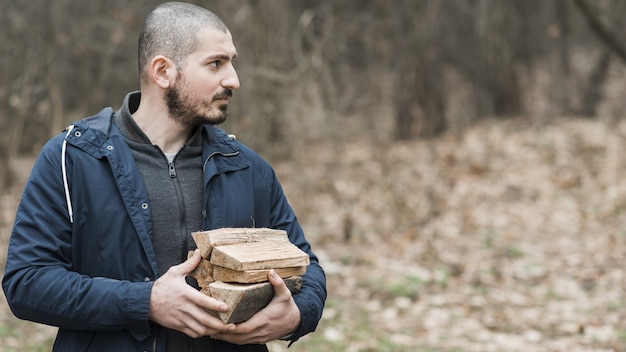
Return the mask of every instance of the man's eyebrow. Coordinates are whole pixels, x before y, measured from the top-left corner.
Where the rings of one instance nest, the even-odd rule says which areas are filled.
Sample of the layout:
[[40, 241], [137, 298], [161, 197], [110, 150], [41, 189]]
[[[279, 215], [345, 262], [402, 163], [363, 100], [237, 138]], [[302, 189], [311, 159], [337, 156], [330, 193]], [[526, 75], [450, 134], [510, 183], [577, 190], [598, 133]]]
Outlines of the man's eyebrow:
[[205, 57], [205, 60], [209, 61], [218, 60], [226, 60], [226, 61], [234, 59], [237, 57], [237, 53], [235, 53], [231, 56], [230, 56], [226, 54], [217, 54], [207, 55], [209, 56]]

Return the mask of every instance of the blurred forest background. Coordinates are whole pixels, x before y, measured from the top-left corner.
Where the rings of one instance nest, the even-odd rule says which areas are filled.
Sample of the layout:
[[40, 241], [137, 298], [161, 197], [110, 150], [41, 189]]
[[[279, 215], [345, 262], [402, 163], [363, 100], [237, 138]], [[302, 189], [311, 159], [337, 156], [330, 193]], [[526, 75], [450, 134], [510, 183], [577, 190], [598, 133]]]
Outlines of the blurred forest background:
[[[230, 28], [239, 53], [236, 63], [242, 87], [234, 96], [225, 128], [273, 163], [287, 193], [328, 273], [330, 300], [318, 331], [290, 348], [295, 351], [626, 351], [626, 277], [623, 261], [626, 250], [626, 182], [623, 177], [626, 128], [626, 2], [618, 0], [351, 0], [329, 1], [297, 0], [193, 0], [219, 14]], [[0, 248], [6, 245], [17, 201], [32, 161], [45, 141], [72, 122], [109, 106], [118, 107], [127, 91], [138, 89], [136, 41], [143, 18], [159, 1], [0, 0], [0, 182], [1, 198]], [[5, 302], [0, 309], [0, 351], [49, 350], [53, 330], [12, 319]], [[285, 344], [275, 343], [272, 350], [285, 351]]]
[[[289, 151], [309, 141], [324, 139], [336, 140], [367, 135], [379, 141], [437, 136], [448, 130], [461, 130], [481, 119], [526, 116], [538, 119], [564, 115], [622, 117], [626, 104], [615, 103], [622, 98], [606, 84], [612, 75], [621, 75], [626, 52], [624, 45], [626, 4], [620, 1], [553, 0], [498, 1], [352, 0], [333, 1], [242, 0], [236, 1], [194, 1], [210, 8], [222, 16], [231, 29], [240, 54], [237, 64], [243, 85], [234, 102], [228, 128], [237, 131], [246, 142], [277, 157], [289, 157]], [[107, 1], [45, 0], [21, 1], [1, 0], [1, 39], [0, 135], [0, 177], [5, 185], [12, 183], [7, 160], [18, 155], [36, 153], [46, 139], [62, 130], [70, 122], [98, 111], [103, 106], [119, 107], [125, 92], [138, 89], [136, 62], [136, 37], [145, 15], [158, 1], [111, 0]]]

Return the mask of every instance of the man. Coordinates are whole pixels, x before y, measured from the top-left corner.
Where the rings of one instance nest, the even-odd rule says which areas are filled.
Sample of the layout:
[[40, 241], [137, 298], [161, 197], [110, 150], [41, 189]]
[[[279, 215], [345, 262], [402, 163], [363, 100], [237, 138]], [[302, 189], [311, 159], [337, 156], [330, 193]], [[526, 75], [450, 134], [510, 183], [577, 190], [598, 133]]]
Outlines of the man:
[[[12, 311], [17, 317], [60, 327], [53, 350], [61, 351], [267, 351], [264, 343], [281, 338], [292, 342], [315, 329], [320, 318], [326, 297], [325, 275], [314, 255], [271, 167], [256, 154], [214, 126], [224, 121], [232, 91], [240, 88], [233, 62], [237, 54], [230, 32], [222, 21], [208, 10], [186, 3], [164, 3], [146, 17], [139, 39], [139, 67], [141, 91], [128, 94], [120, 110], [104, 109], [98, 114], [75, 123], [44, 146], [25, 188], [17, 213], [9, 245], [3, 288]], [[285, 230], [294, 244], [309, 254], [311, 260], [299, 292], [292, 296], [281, 278], [272, 273], [268, 276], [276, 294], [270, 304], [247, 321], [239, 324], [226, 324], [209, 313], [227, 310], [226, 305], [201, 293], [188, 282], [187, 275], [201, 262], [198, 249], [187, 261], [187, 251], [196, 248], [190, 234], [194, 231], [222, 227], [266, 227]]]

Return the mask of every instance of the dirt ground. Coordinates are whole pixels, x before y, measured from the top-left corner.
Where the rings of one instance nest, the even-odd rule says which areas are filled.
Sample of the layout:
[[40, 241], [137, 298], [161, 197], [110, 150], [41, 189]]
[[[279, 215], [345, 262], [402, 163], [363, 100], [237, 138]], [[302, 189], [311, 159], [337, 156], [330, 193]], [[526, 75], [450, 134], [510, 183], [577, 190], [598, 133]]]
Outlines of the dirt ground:
[[[437, 140], [387, 144], [368, 140], [321, 143], [297, 150], [292, 161], [273, 163], [285, 190], [327, 274], [329, 295], [326, 309], [317, 331], [290, 347], [291, 351], [626, 351], [626, 275], [624, 264], [626, 249], [626, 140], [626, 123], [608, 123], [595, 120], [557, 119], [534, 124], [527, 120], [487, 121], [460, 134], [449, 134]], [[4, 300], [0, 307], [0, 351], [49, 350], [54, 329], [12, 319]], [[1, 196], [0, 248], [5, 248], [19, 190]], [[271, 351], [287, 351], [285, 343], [271, 343]], [[7, 250], [1, 250], [0, 263], [3, 267]]]

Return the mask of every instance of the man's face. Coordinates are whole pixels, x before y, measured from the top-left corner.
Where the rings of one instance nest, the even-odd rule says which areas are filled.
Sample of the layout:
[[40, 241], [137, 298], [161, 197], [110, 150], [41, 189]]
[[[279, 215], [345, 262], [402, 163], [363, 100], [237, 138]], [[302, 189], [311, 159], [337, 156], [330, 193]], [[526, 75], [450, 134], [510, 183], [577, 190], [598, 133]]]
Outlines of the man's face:
[[193, 127], [202, 124], [219, 124], [225, 121], [229, 99], [232, 95], [232, 91], [239, 88], [239, 80], [232, 63], [237, 54], [230, 33], [224, 33], [220, 31], [211, 29], [205, 29], [198, 34], [196, 51], [189, 56], [178, 73], [176, 80], [166, 92], [164, 97], [168, 107], [171, 118], [184, 125]]

